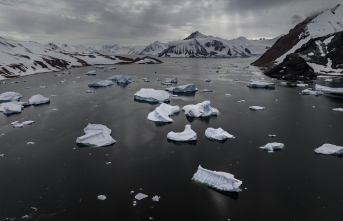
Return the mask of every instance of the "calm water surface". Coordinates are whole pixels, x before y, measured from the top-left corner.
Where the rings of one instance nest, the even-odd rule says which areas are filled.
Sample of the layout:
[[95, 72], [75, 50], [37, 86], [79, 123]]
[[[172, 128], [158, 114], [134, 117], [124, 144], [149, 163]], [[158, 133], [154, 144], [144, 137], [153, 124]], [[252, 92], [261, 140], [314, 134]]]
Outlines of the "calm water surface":
[[[52, 99], [50, 104], [25, 108], [21, 114], [9, 116], [0, 115], [0, 153], [5, 155], [0, 161], [0, 220], [20, 220], [25, 216], [30, 220], [117, 220], [121, 221], [150, 220], [178, 221], [183, 220], [272, 220], [342, 220], [343, 197], [342, 158], [314, 154], [314, 149], [325, 143], [343, 145], [343, 114], [333, 112], [332, 108], [343, 107], [343, 98], [325, 95], [319, 97], [298, 95], [303, 88], [292, 88], [277, 86], [276, 90], [250, 89], [245, 86], [252, 77], [263, 77], [256, 68], [241, 69], [254, 60], [234, 59], [177, 59], [163, 58], [164, 63], [159, 65], [116, 65], [117, 69], [109, 72], [98, 71], [97, 76], [84, 76], [92, 67], [73, 69], [71, 75], [54, 76], [55, 72], [25, 77], [27, 83], [19, 79], [19, 84], [10, 84], [12, 80], [0, 85], [0, 92], [15, 91], [23, 95], [22, 101], [27, 101], [33, 94], [41, 94]], [[183, 106], [209, 100], [212, 106], [218, 108], [221, 114], [206, 120], [200, 119], [187, 119], [183, 112], [173, 117], [174, 123], [162, 125], [147, 120], [147, 115], [158, 106], [134, 101], [133, 96], [140, 88], [165, 89], [155, 78], [175, 77], [179, 79], [178, 85], [194, 83], [199, 90], [195, 95], [171, 97], [171, 105]], [[195, 183], [191, 179], [199, 166], [212, 170], [228, 172], [243, 181], [242, 192], [235, 194], [221, 193]], [[77, 148], [75, 141], [83, 132], [88, 123], [104, 124], [112, 130], [112, 136], [118, 142], [112, 146], [99, 148]], [[112, 86], [96, 89], [94, 94], [87, 94], [88, 84], [120, 73], [132, 76], [135, 82], [125, 87]], [[167, 141], [166, 136], [169, 131], [181, 132], [186, 124], [190, 124], [199, 137], [196, 143], [182, 145]], [[205, 139], [204, 134], [207, 127], [220, 127], [237, 137], [222, 144]], [[270, 142], [282, 142], [286, 147], [281, 151], [268, 153], [258, 148]], [[35, 124], [19, 128], [12, 128], [11, 121], [35, 120]], [[133, 206], [134, 195], [140, 192], [150, 197], [137, 202], [137, 206]], [[318, 80], [322, 85], [342, 87], [343, 81], [328, 83]], [[264, 111], [252, 111], [247, 108], [254, 105], [267, 107]], [[162, 196], [158, 203], [150, 199], [155, 195]], [[106, 195], [107, 199], [103, 201], [97, 200], [97, 195]], [[152, 79], [148, 84], [142, 81], [143, 76]], [[214, 93], [203, 93], [202, 89], [213, 89]], [[218, 68], [219, 73], [210, 73], [211, 69]], [[233, 68], [229, 63], [236, 63], [240, 68]], [[269, 138], [267, 134], [276, 134], [276, 138]], [[213, 80], [209, 83], [205, 82], [206, 77]], [[58, 83], [65, 78], [68, 83]], [[236, 102], [245, 99], [245, 104]], [[38, 86], [48, 86], [44, 90]], [[26, 143], [35, 142], [34, 146]]]

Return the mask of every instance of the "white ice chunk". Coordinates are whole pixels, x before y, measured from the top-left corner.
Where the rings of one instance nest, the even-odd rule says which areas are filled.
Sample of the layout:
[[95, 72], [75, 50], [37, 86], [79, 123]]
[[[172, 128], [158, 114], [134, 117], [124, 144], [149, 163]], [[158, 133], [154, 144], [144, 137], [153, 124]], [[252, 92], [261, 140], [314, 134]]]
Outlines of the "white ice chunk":
[[342, 112], [343, 112], [343, 108], [336, 108], [332, 109], [333, 111]]
[[106, 196], [104, 195], [100, 195], [96, 198], [99, 200], [105, 200], [106, 198]]
[[40, 86], [41, 89], [43, 89], [47, 88], [47, 86]]
[[160, 196], [155, 195], [155, 196], [152, 197], [152, 200], [156, 202], [159, 202]]
[[159, 103], [164, 102], [169, 103], [170, 101], [170, 96], [167, 92], [160, 90], [142, 88], [142, 89], [134, 94], [134, 99], [139, 101], [143, 101], [153, 103]]
[[111, 130], [107, 127], [103, 125], [99, 124], [88, 124], [86, 128], [84, 128], [84, 133], [86, 134], [82, 136], [77, 138], [76, 143], [81, 144], [88, 146], [97, 147], [107, 146], [112, 144], [116, 142], [111, 136]]
[[248, 85], [247, 83], [247, 87], [254, 88], [275, 88], [275, 84], [273, 83], [271, 83], [259, 80], [260, 79], [252, 79]]
[[0, 157], [5, 157], [5, 154], [0, 154]]
[[130, 191], [130, 194], [133, 194], [134, 192], [135, 191]]
[[104, 87], [108, 86], [113, 85], [113, 82], [110, 80], [100, 80], [100, 81], [93, 83], [88, 84], [88, 87]]
[[194, 84], [186, 84], [188, 85], [183, 85], [175, 87], [166, 88], [165, 90], [170, 91], [168, 92], [179, 93], [193, 92], [197, 91], [197, 89]]
[[62, 72], [62, 74], [71, 74], [71, 72], [69, 71], [66, 71]]
[[241, 101], [236, 101], [239, 103], [247, 102], [244, 100], [239, 100]]
[[1, 103], [0, 106], [0, 112], [3, 112], [4, 115], [9, 115], [19, 113], [21, 113], [22, 109], [23, 109], [22, 102], [15, 102], [15, 101], [13, 102]]
[[13, 125], [21, 122], [17, 121], [15, 121], [10, 124]]
[[27, 142], [28, 145], [33, 145], [35, 143], [33, 142]]
[[173, 122], [173, 121], [169, 116], [177, 113], [180, 112], [180, 107], [178, 106], [172, 106], [168, 104], [163, 103], [153, 111], [149, 113], [148, 118], [149, 120], [157, 122]]
[[95, 93], [95, 91], [91, 90], [87, 90], [86, 93]]
[[302, 93], [300, 94], [305, 95], [315, 95], [316, 96], [321, 95], [324, 93], [321, 91], [314, 91], [310, 89], [306, 89], [300, 92]]
[[88, 75], [96, 75], [96, 71], [94, 70], [90, 71], [89, 71], [85, 74]]
[[275, 150], [279, 150], [283, 148], [284, 146], [284, 144], [282, 143], [272, 142], [274, 143], [269, 143], [264, 146], [260, 147], [260, 148], [268, 151], [269, 152], [273, 152]]
[[225, 131], [221, 128], [215, 129], [211, 127], [210, 127], [205, 130], [205, 135], [207, 138], [221, 141], [230, 138], [232, 139], [235, 138], [234, 136], [230, 134], [226, 131]]
[[300, 84], [296, 84], [297, 87], [308, 87], [308, 84], [298, 83]]
[[186, 116], [193, 117], [204, 117], [215, 116], [219, 115], [219, 110], [210, 106], [210, 101], [208, 101], [208, 100], [201, 103], [199, 103], [195, 105], [187, 105], [182, 108], [182, 109], [185, 113]]
[[149, 196], [148, 195], [140, 193], [139, 192], [136, 196], [135, 194], [135, 199], [140, 200], [145, 198]]
[[24, 125], [21, 123], [17, 123], [12, 125], [14, 126], [12, 127], [17, 128], [22, 128]]
[[116, 69], [116, 67], [108, 67], [108, 70], [112, 70]]
[[267, 135], [270, 137], [276, 137], [276, 135], [270, 134]]
[[0, 95], [0, 104], [3, 103], [7, 102], [18, 101], [21, 97], [22, 99], [22, 95], [20, 93], [14, 92], [5, 92], [1, 94]]
[[326, 79], [323, 81], [328, 82], [333, 82], [333, 79]]
[[213, 89], [204, 89], [203, 92], [213, 92]]
[[177, 83], [178, 81], [176, 77], [174, 78], [167, 78], [165, 79], [165, 83]]
[[256, 106], [250, 106], [249, 109], [254, 110], [264, 110], [265, 108], [266, 107]]
[[238, 192], [240, 191], [239, 187], [242, 185], [242, 181], [239, 180], [234, 178], [234, 175], [230, 174], [231, 173], [213, 171], [209, 170], [203, 168], [199, 165], [197, 172], [194, 174], [192, 179], [211, 187], [222, 191]]
[[36, 105], [48, 103], [50, 102], [50, 99], [43, 96], [39, 94], [35, 95], [33, 95], [29, 100], [29, 104]]
[[182, 132], [170, 132], [167, 134], [167, 138], [170, 140], [177, 141], [181, 141], [185, 142], [190, 141], [195, 141], [197, 138], [197, 134], [191, 129], [191, 125], [186, 125], [185, 128], [186, 129]]
[[331, 144], [325, 143], [327, 144], [324, 144], [318, 148], [317, 147], [314, 151], [319, 154], [332, 155], [338, 155], [343, 154], [343, 148], [342, 146], [338, 146]]
[[128, 84], [132, 82], [132, 80], [131, 76], [121, 75], [115, 75], [109, 78], [108, 79], [108, 80], [115, 81], [119, 84]]
[[343, 88], [334, 88], [323, 86], [316, 84], [315, 86], [315, 90], [324, 92], [325, 93], [330, 93], [343, 94]]
[[30, 120], [29, 121], [25, 121], [21, 123], [25, 125], [30, 125], [34, 123], [34, 121]]

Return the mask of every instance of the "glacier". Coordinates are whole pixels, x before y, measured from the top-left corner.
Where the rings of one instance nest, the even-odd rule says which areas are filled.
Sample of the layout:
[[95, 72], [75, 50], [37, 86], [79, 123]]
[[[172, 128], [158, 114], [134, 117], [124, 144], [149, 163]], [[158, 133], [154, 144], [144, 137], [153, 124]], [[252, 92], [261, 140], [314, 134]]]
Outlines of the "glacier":
[[230, 138], [232, 139], [235, 138], [234, 136], [230, 134], [226, 131], [225, 131], [221, 128], [215, 129], [211, 127], [210, 127], [205, 130], [205, 137], [209, 138], [210, 139], [222, 141], [227, 139]]
[[186, 116], [191, 117], [204, 117], [215, 116], [219, 115], [219, 110], [210, 106], [210, 101], [208, 101], [208, 100], [201, 103], [194, 105], [193, 104], [184, 106], [182, 109], [185, 113]]
[[19, 99], [23, 97], [22, 96], [20, 93], [14, 92], [5, 92], [1, 94], [0, 95], [0, 104], [3, 103], [8, 102], [21, 100]]
[[183, 85], [175, 87], [166, 88], [165, 90], [170, 92], [177, 93], [181, 93], [194, 92], [198, 90], [195, 86], [194, 84], [186, 84], [188, 85]]
[[170, 95], [166, 92], [162, 90], [157, 90], [149, 88], [148, 89], [144, 88], [142, 88], [142, 89], [134, 94], [134, 99], [138, 101], [142, 101], [152, 103], [160, 103], [164, 102], [165, 103], [169, 103], [170, 101]]
[[175, 141], [187, 142], [188, 141], [195, 141], [197, 138], [197, 134], [191, 129], [191, 125], [186, 125], [184, 131], [182, 132], [174, 132], [172, 131], [167, 134], [167, 139]]
[[152, 121], [159, 122], [173, 122], [173, 121], [169, 116], [177, 113], [180, 112], [180, 107], [178, 106], [172, 106], [168, 104], [162, 103], [160, 103], [162, 104], [153, 111], [148, 114], [148, 119]]
[[101, 124], [88, 124], [86, 128], [84, 128], [84, 133], [86, 134], [76, 139], [76, 143], [85, 146], [93, 147], [97, 147], [108, 146], [115, 143], [116, 142], [111, 136], [111, 130], [107, 127]]
[[327, 155], [339, 155], [343, 154], [343, 147], [341, 146], [339, 146], [331, 144], [326, 143], [319, 147], [314, 150], [315, 153]]
[[197, 171], [193, 176], [192, 180], [194, 180], [211, 187], [218, 190], [222, 191], [239, 192], [241, 188], [238, 188], [242, 185], [242, 181], [235, 179], [233, 174], [222, 172], [213, 171], [203, 168], [199, 165]]
[[269, 143], [264, 146], [260, 147], [260, 148], [268, 151], [269, 152], [273, 152], [275, 150], [281, 150], [284, 146], [284, 144], [282, 143], [272, 142], [274, 143]]
[[29, 100], [29, 104], [33, 105], [37, 105], [41, 104], [50, 103], [50, 99], [49, 98], [45, 98], [45, 97], [39, 94], [35, 95], [33, 95]]
[[113, 82], [109, 80], [100, 80], [100, 81], [93, 83], [88, 84], [88, 87], [104, 87], [108, 86], [113, 85]]

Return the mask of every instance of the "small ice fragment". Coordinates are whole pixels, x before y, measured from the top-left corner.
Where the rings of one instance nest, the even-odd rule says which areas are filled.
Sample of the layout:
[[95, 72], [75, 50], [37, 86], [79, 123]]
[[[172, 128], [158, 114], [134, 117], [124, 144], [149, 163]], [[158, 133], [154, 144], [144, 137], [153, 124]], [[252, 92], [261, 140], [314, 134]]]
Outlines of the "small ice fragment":
[[277, 135], [268, 134], [269, 137], [275, 137]]
[[47, 86], [40, 86], [41, 89], [47, 88]]
[[231, 96], [231, 94], [225, 94], [225, 96]]
[[176, 77], [174, 78], [167, 78], [165, 79], [165, 83], [178, 83], [178, 81]]
[[138, 200], [140, 200], [145, 198], [149, 196], [148, 195], [140, 193], [139, 193], [134, 197]]
[[58, 95], [51, 95], [49, 96], [55, 97]]
[[183, 85], [175, 87], [166, 88], [165, 90], [170, 92], [177, 93], [181, 93], [194, 92], [198, 90], [195, 86], [194, 84], [186, 84], [188, 85]]
[[310, 89], [306, 89], [300, 92], [302, 93], [300, 94], [305, 95], [315, 95], [316, 96], [321, 95], [324, 93], [320, 91], [314, 91]]
[[24, 125], [30, 125], [36, 122], [33, 121], [31, 120], [28, 121], [25, 121], [21, 123]]
[[325, 79], [325, 82], [333, 82], [333, 79]]
[[96, 71], [94, 69], [93, 71], [89, 71], [85, 74], [88, 75], [96, 75]]
[[30, 89], [32, 87], [25, 87], [25, 89]]
[[100, 195], [96, 198], [99, 200], [105, 200], [106, 198], [106, 196], [104, 195]]
[[301, 84], [296, 84], [297, 87], [308, 87], [308, 84], [307, 84], [299, 83]]
[[20, 93], [12, 92], [5, 92], [1, 94], [0, 95], [0, 104], [3, 103], [7, 102], [18, 101], [21, 97], [22, 99], [22, 95]]
[[12, 125], [20, 123], [18, 122], [20, 121], [15, 121], [10, 124]]
[[343, 108], [335, 108], [331, 110], [338, 112], [343, 112]]
[[108, 70], [112, 70], [116, 69], [116, 67], [108, 67]]
[[107, 165], [111, 164], [111, 162], [106, 162], [106, 166]]
[[130, 191], [130, 194], [133, 194], [134, 192], [135, 191]]
[[24, 125], [20, 123], [17, 123], [12, 125], [14, 126], [12, 127], [17, 128], [22, 128]]
[[45, 98], [45, 97], [39, 94], [35, 95], [33, 95], [29, 100], [29, 104], [33, 105], [37, 105], [41, 104], [50, 103], [50, 99], [49, 98]]
[[71, 72], [69, 71], [66, 71], [62, 72], [62, 74], [71, 74]]
[[324, 144], [318, 148], [317, 147], [314, 151], [319, 154], [332, 155], [339, 155], [343, 154], [343, 147], [341, 146], [339, 146], [331, 144], [325, 143], [327, 144]]
[[161, 197], [156, 195], [152, 197], [152, 200], [156, 202], [158, 202], [160, 198]]
[[172, 95], [174, 97], [178, 97], [178, 95], [174, 95], [176, 94]]
[[109, 80], [100, 80], [100, 81], [93, 83], [88, 84], [88, 87], [104, 87], [108, 86], [113, 85], [113, 81]]
[[4, 157], [6, 155], [4, 154], [0, 154], [0, 157]]
[[241, 101], [236, 101], [239, 103], [247, 102], [244, 100], [239, 100]]
[[39, 210], [35, 207], [31, 207], [32, 210], [36, 211]]
[[91, 90], [87, 90], [86, 93], [95, 93], [95, 91]]
[[205, 79], [205, 82], [211, 82], [211, 79]]
[[283, 148], [284, 146], [284, 144], [282, 143], [272, 142], [274, 143], [269, 143], [264, 146], [260, 147], [260, 148], [268, 151], [269, 152], [273, 152], [275, 150], [279, 150]]
[[213, 89], [204, 89], [203, 92], [213, 92]]
[[256, 106], [250, 106], [249, 109], [254, 110], [264, 110], [265, 108], [266, 107]]
[[35, 143], [33, 142], [27, 142], [28, 145], [33, 145]]
[[256, 79], [252, 79], [251, 81], [250, 79], [250, 83], [246, 86], [252, 88], [266, 88], [273, 89], [275, 88], [275, 84], [273, 83], [266, 82]]

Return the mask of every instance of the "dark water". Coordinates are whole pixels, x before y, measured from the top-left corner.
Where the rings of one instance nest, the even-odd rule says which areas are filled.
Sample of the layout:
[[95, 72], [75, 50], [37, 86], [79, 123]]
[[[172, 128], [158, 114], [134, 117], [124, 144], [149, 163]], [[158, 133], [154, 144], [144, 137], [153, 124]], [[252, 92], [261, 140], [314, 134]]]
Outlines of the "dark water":
[[[235, 220], [342, 220], [343, 197], [342, 158], [314, 154], [314, 149], [325, 143], [343, 145], [343, 114], [333, 112], [332, 108], [343, 107], [343, 99], [327, 95], [319, 97], [298, 95], [303, 88], [290, 88], [279, 86], [275, 90], [247, 89], [246, 84], [251, 77], [265, 77], [251, 71], [233, 68], [228, 64], [235, 63], [242, 67], [252, 61], [237, 59], [163, 59], [165, 63], [158, 65], [116, 65], [117, 69], [109, 72], [98, 71], [98, 75], [88, 77], [82, 74], [94, 68], [88, 67], [71, 70], [73, 74], [56, 77], [51, 73], [26, 77], [27, 83], [20, 79], [18, 84], [0, 84], [0, 92], [15, 91], [23, 94], [22, 101], [27, 101], [31, 96], [38, 93], [51, 98], [51, 104], [28, 107], [20, 114], [10, 116], [0, 115], [0, 153], [5, 154], [0, 160], [0, 220], [19, 219], [26, 215], [32, 220], [151, 220]], [[158, 106], [133, 101], [133, 96], [141, 87], [160, 89], [166, 88], [154, 79], [176, 76], [180, 79], [179, 85], [193, 82], [200, 89], [194, 96], [171, 97], [171, 104], [182, 106], [210, 100], [212, 106], [218, 108], [221, 114], [208, 120], [187, 119], [183, 113], [173, 117], [174, 124], [156, 124], [146, 119], [149, 112]], [[190, 181], [199, 164], [207, 169], [233, 173], [237, 179], [243, 180], [242, 192], [235, 194], [222, 193]], [[78, 148], [75, 143], [77, 137], [83, 135], [83, 129], [89, 123], [103, 124], [112, 129], [112, 136], [118, 142], [111, 147], [93, 148]], [[96, 89], [96, 94], [86, 94], [87, 84], [121, 73], [131, 75], [136, 82], [122, 89], [116, 85], [105, 88]], [[185, 124], [190, 124], [199, 137], [196, 143], [182, 145], [167, 141], [166, 136], [169, 131], [183, 131]], [[203, 135], [207, 127], [222, 127], [237, 138], [223, 143], [207, 140]], [[285, 149], [272, 153], [268, 153], [258, 148], [269, 142], [285, 142]], [[10, 123], [17, 120], [34, 120], [35, 124], [13, 129]], [[134, 195], [140, 192], [150, 197], [137, 202], [137, 206], [132, 205]], [[249, 111], [248, 106], [257, 105], [266, 107], [265, 111]], [[342, 81], [328, 83], [318, 80], [325, 85], [342, 86]], [[218, 73], [209, 73], [210, 67], [221, 67]], [[161, 196], [159, 203], [151, 200], [153, 195]], [[108, 198], [103, 201], [97, 200], [97, 196], [103, 194]], [[149, 77], [153, 82], [143, 83], [142, 77]], [[204, 93], [201, 89], [214, 89], [214, 93]], [[212, 83], [203, 82], [207, 78], [212, 78]], [[276, 134], [276, 138], [269, 138], [267, 134]], [[67, 83], [58, 83], [67, 78]], [[245, 104], [236, 102], [245, 99]], [[35, 145], [26, 145], [31, 140]], [[44, 84], [47, 89], [39, 89]], [[132, 189], [135, 194], [129, 194]]]

